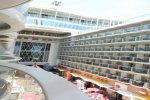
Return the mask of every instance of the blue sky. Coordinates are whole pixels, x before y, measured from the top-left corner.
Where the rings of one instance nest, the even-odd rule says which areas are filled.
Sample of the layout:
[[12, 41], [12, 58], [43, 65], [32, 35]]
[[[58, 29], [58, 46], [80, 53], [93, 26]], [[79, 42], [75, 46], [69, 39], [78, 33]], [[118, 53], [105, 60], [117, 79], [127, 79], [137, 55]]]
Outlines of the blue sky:
[[[83, 14], [93, 17], [111, 18], [112, 19], [127, 19], [147, 14], [150, 14], [150, 0], [57, 0], [62, 2], [61, 6], [65, 8], [66, 9], [70, 9], [75, 10]], [[53, 0], [34, 0], [31, 5], [44, 6], [50, 7], [52, 5], [50, 5]]]

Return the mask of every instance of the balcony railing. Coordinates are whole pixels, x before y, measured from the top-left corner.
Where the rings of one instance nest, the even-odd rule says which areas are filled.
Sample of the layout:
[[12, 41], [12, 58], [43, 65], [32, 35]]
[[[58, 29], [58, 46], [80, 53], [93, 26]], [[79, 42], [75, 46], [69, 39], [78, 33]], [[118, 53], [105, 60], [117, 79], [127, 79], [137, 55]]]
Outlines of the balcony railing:
[[113, 48], [112, 52], [113, 51], [121, 51], [123, 49], [119, 47], [120, 48]]
[[98, 74], [101, 76], [105, 76], [106, 78], [107, 74], [108, 73], [101, 72]]
[[99, 74], [99, 72], [97, 71], [92, 71], [93, 74]]
[[123, 50], [121, 51], [134, 51], [134, 48], [132, 47], [126, 47], [121, 49]]
[[120, 69], [121, 70], [127, 71], [131, 71], [131, 67], [125, 66], [121, 66]]
[[134, 50], [139, 51], [147, 51], [145, 50], [149, 51], [150, 49], [150, 48], [146, 47], [136, 47], [136, 49]]
[[101, 56], [102, 59], [109, 59], [109, 56]]
[[108, 64], [103, 64], [105, 63], [101, 64], [102, 67], [108, 67]]
[[100, 58], [102, 56], [98, 55], [95, 55], [94, 58]]
[[112, 74], [108, 74], [107, 77], [113, 79], [117, 79], [117, 76]]
[[92, 73], [92, 70], [90, 69], [86, 69], [86, 72], [88, 72]]
[[143, 68], [132, 68], [132, 71], [138, 73], [147, 74], [148, 72], [148, 70]]
[[147, 57], [136, 57], [135, 56], [134, 61], [139, 62], [149, 62], [149, 58]]
[[[150, 62], [150, 58], [146, 57], [137, 57], [125, 56], [119, 57], [121, 56], [114, 56], [104, 55], [100, 56], [102, 55], [95, 56], [97, 55], [86, 55], [90, 58], [95, 58], [95, 57], [103, 59], [108, 59], [117, 60], [130, 61], [140, 62], [149, 63]], [[80, 55], [73, 55], [78, 57]], [[65, 59], [67, 59], [66, 57]], [[86, 56], [85, 55], [85, 57], [86, 57]]]
[[121, 77], [120, 76], [119, 81], [129, 83], [130, 82], [130, 78], [126, 77]]
[[41, 25], [54, 27], [63, 28], [69, 29], [78, 30], [82, 31], [89, 30], [93, 29], [95, 27], [85, 25], [81, 25], [69, 22], [60, 21], [56, 20], [47, 19], [41, 18], [42, 19], [31, 17], [27, 17], [26, 23], [28, 24]]
[[64, 50], [61, 50], [65, 52], [66, 51], [150, 51], [150, 47], [148, 46], [141, 46], [137, 47], [118, 47], [120, 48], [116, 47], [106, 47], [108, 48], [104, 47], [106, 48], [102, 47], [98, 49], [95, 48], [94, 50], [94, 46], [92, 49], [88, 48], [84, 49], [85, 48], [80, 49], [78, 48], [74, 49], [70, 49], [68, 48]]
[[133, 80], [132, 83], [134, 85], [142, 87], [144, 86], [144, 82], [143, 82], [140, 80]]
[[120, 57], [110, 56], [110, 59], [115, 60], [120, 60]]
[[132, 57], [127, 56], [123, 56], [122, 58], [121, 56], [121, 60], [128, 61], [132, 61]]
[[120, 66], [115, 65], [111, 64], [109, 64], [109, 68], [118, 69]]
[[94, 61], [93, 65], [99, 66], [99, 63], [95, 63]]

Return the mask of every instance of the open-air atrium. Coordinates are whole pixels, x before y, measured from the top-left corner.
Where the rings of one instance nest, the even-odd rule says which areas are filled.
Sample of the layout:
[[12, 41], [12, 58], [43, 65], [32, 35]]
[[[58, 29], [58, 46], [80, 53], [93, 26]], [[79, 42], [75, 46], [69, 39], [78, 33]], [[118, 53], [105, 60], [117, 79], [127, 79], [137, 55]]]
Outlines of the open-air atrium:
[[64, 9], [58, 6], [62, 3], [58, 1], [53, 1], [50, 7], [31, 6], [30, 4], [33, 0], [0, 0], [0, 100], [150, 100], [150, 15], [145, 15], [127, 20], [93, 17], [78, 13], [69, 9]]

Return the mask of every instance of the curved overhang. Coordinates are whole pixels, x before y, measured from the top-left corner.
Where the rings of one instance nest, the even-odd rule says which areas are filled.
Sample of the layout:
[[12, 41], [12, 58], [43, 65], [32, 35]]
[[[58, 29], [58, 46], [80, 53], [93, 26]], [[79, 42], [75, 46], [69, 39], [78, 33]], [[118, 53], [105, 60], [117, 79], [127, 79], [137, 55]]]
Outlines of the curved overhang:
[[7, 39], [3, 38], [5, 39], [0, 39], [1, 50], [3, 46], [3, 49], [7, 49], [11, 47], [12, 44], [15, 40], [14, 39], [6, 38]]
[[3, 42], [10, 42], [14, 41], [14, 39], [6, 38], [1, 38], [0, 36], [0, 43]]
[[23, 4], [29, 1], [32, 1], [30, 0], [0, 0], [0, 10], [3, 9], [4, 9], [12, 7]]
[[[1, 63], [0, 66], [4, 66], [3, 67], [15, 69], [26, 73], [33, 77], [39, 84], [43, 90], [44, 94], [45, 94], [46, 100], [91, 100], [87, 95], [80, 90], [74, 85], [70, 82], [65, 79], [63, 79], [63, 78], [46, 71], [40, 68], [35, 68], [23, 65], [11, 63]], [[40, 75], [38, 74], [41, 73]]]
[[16, 56], [8, 55], [0, 55], [0, 62], [16, 62], [20, 60], [21, 58]]
[[18, 35], [18, 33], [16, 32], [12, 32], [10, 33], [0, 33], [0, 40], [1, 38], [5, 38], [16, 39]]
[[1, 10], [0, 13], [0, 33], [9, 33], [22, 30], [24, 27], [24, 16], [19, 12], [15, 9], [11, 8], [13, 9]]

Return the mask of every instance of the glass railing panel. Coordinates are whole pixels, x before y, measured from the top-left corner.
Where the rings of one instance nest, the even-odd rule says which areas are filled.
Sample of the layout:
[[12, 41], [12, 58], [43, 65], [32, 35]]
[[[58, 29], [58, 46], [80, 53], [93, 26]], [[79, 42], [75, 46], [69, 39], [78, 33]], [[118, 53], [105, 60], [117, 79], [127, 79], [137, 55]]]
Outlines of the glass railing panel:
[[86, 64], [92, 64], [92, 62], [86, 62]]
[[102, 56], [98, 55], [95, 55], [94, 58], [100, 58]]
[[107, 75], [107, 73], [101, 72], [100, 71], [99, 75], [102, 76], [106, 77]]
[[120, 57], [118, 57], [110, 56], [110, 59], [115, 60], [120, 60]]
[[135, 41], [137, 39], [135, 38], [127, 38], [126, 41]]
[[150, 51], [150, 47], [148, 45], [146, 48], [145, 46], [145, 51]]
[[130, 82], [130, 78], [126, 77], [121, 77], [120, 76], [119, 81], [129, 83]]
[[101, 64], [102, 67], [108, 67], [108, 64]]
[[144, 47], [136, 47], [136, 49], [134, 50], [139, 51], [145, 51], [147, 49]]
[[121, 49], [124, 51], [134, 51], [134, 48], [127, 47], [125, 48]]
[[102, 59], [109, 59], [109, 56], [101, 56]]
[[88, 69], [85, 71], [88, 72], [92, 73], [92, 70]]
[[142, 35], [141, 40], [150, 40], [150, 36], [143, 36]]
[[121, 48], [113, 48], [113, 51], [121, 51]]
[[99, 63], [93, 63], [93, 65], [99, 66]]
[[145, 30], [146, 29], [150, 29], [150, 25], [143, 25], [143, 29]]
[[141, 68], [134, 68], [131, 70], [137, 73], [147, 74], [147, 69]]
[[36, 19], [31, 18], [27, 18], [26, 21], [27, 24], [37, 24], [37, 23]]
[[99, 74], [99, 72], [94, 70], [92, 73], [95, 74]]
[[148, 58], [144, 57], [146, 58], [142, 57], [144, 58], [139, 57], [135, 57], [134, 60], [134, 61], [139, 62], [149, 62], [149, 58], [147, 57]]
[[121, 57], [121, 60], [130, 61], [132, 61], [133, 58], [131, 57], [125, 56], [127, 57]]
[[115, 40], [115, 42], [122, 42], [122, 39], [117, 39], [119, 40]]
[[53, 20], [40, 19], [41, 21], [41, 25], [52, 26], [56, 27], [65, 28], [71, 29], [78, 30], [82, 31], [89, 30], [93, 29], [94, 27], [85, 26], [81, 25], [79, 25], [72, 23], [65, 22], [61, 21]]
[[126, 71], [131, 71], [131, 67], [125, 66], [123, 66], [118, 69]]
[[132, 83], [134, 85], [142, 87], [144, 86], [144, 82], [143, 82], [140, 80], [133, 80]]
[[105, 48], [104, 51], [111, 51], [111, 48]]
[[112, 79], [116, 79], [117, 77], [117, 76], [112, 74], [108, 74], [107, 77]]
[[121, 65], [117, 65], [109, 64], [109, 68], [117, 69], [120, 68]]

